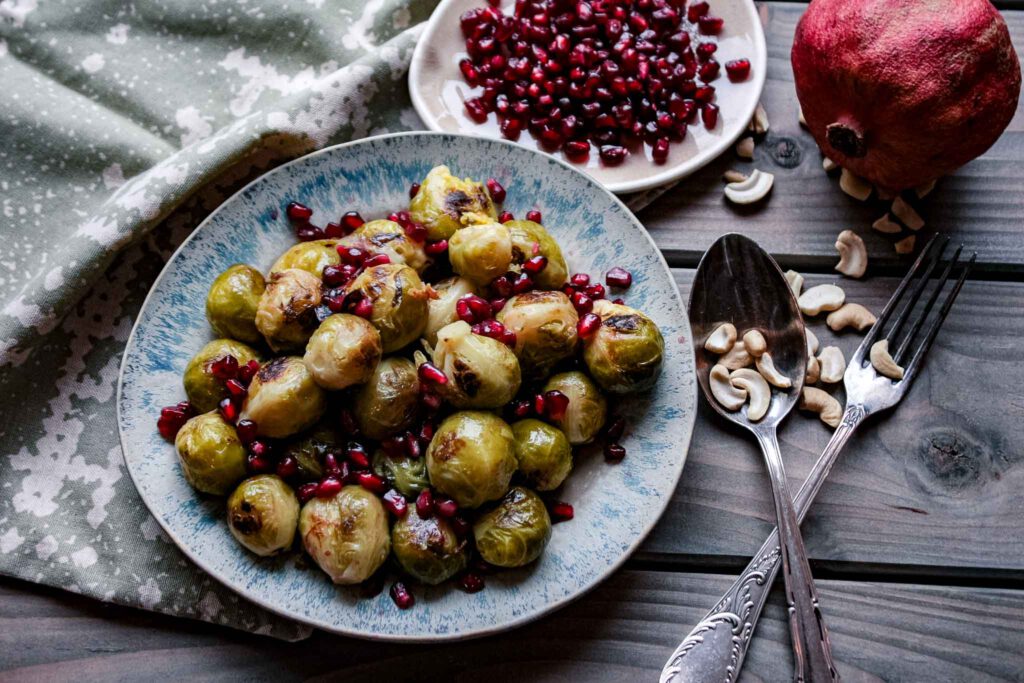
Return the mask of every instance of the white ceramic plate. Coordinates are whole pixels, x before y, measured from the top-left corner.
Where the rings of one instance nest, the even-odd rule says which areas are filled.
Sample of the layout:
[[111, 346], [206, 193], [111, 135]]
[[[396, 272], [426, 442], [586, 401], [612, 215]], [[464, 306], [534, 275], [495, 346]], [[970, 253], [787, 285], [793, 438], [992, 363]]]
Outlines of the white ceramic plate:
[[[682, 469], [694, 423], [696, 387], [688, 321], [676, 285], [659, 251], [630, 212], [618, 200], [585, 175], [552, 158], [497, 140], [429, 133], [383, 136], [325, 149], [277, 168], [256, 180], [219, 207], [177, 251], [155, 283], [139, 315], [125, 351], [118, 396], [119, 426], [128, 471], [147, 506], [174, 542], [202, 568], [249, 599], [277, 613], [331, 631], [364, 638], [415, 641], [448, 640], [489, 634], [521, 624], [563, 605], [605, 579], [635, 549], [666, 508]], [[180, 377], [190, 357], [212, 337], [203, 311], [206, 293], [215, 276], [233, 263], [246, 262], [264, 270], [296, 240], [282, 209], [294, 199], [315, 209], [314, 221], [324, 222], [356, 209], [368, 220], [408, 205], [408, 187], [441, 162], [463, 176], [496, 177], [509, 190], [505, 207], [519, 216], [536, 207], [563, 249], [572, 270], [600, 273], [617, 264], [632, 270], [635, 280], [625, 299], [653, 316], [666, 340], [664, 371], [654, 391], [618, 403], [629, 424], [626, 459], [619, 465], [606, 464], [600, 454], [578, 457], [574, 471], [559, 497], [574, 504], [577, 518], [554, 527], [552, 539], [539, 561], [526, 568], [489, 576], [486, 590], [470, 596], [449, 584], [431, 588], [412, 587], [418, 603], [408, 611], [398, 610], [385, 592], [373, 598], [361, 598], [359, 588], [335, 586], [298, 551], [277, 559], [259, 559], [232, 539], [224, 521], [224, 501], [197, 494], [183, 479], [172, 444], [163, 441], [155, 429], [159, 408], [184, 399]]]
[[[707, 38], [720, 44], [714, 58], [723, 66], [721, 75], [713, 82], [721, 111], [717, 127], [709, 132], [699, 123], [690, 126], [683, 142], [673, 143], [666, 164], [656, 165], [646, 157], [650, 150], [631, 155], [624, 164], [616, 167], [603, 166], [593, 150], [587, 163], [577, 165], [613, 193], [627, 193], [658, 187], [691, 174], [728, 149], [744, 131], [760, 99], [765, 81], [767, 59], [764, 31], [753, 0], [711, 0], [711, 13], [726, 20], [722, 35]], [[483, 88], [469, 88], [457, 65], [466, 56], [464, 39], [459, 24], [459, 17], [467, 10], [485, 5], [485, 0], [442, 0], [433, 13], [415, 49], [410, 68], [409, 85], [413, 104], [428, 128], [435, 131], [470, 134], [501, 138], [496, 116], [492, 114], [485, 124], [477, 124], [465, 114], [464, 101], [481, 93]], [[742, 83], [731, 83], [725, 74], [724, 63], [737, 58], [748, 58], [752, 65], [750, 77]], [[516, 144], [539, 150], [538, 143], [525, 131]], [[511, 15], [513, 2], [505, 0], [501, 8]], [[562, 152], [552, 152], [553, 156], [564, 159]]]

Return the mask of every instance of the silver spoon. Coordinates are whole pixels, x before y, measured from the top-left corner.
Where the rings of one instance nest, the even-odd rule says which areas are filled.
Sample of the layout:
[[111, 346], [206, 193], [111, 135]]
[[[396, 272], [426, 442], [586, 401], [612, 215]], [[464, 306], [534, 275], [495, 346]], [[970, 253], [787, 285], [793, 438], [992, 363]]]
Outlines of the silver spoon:
[[[839, 677], [832, 660], [828, 632], [822, 616], [784, 469], [776, 434], [777, 426], [792, 409], [800, 396], [806, 369], [807, 353], [804, 326], [796, 300], [788, 283], [775, 261], [752, 240], [737, 234], [727, 234], [713, 244], [699, 264], [691, 292], [689, 314], [695, 351], [698, 380], [709, 403], [724, 418], [751, 431], [761, 447], [770, 477], [779, 531], [795, 667], [794, 680], [804, 682], [836, 681]], [[793, 386], [787, 390], [773, 388], [769, 411], [760, 421], [750, 422], [745, 404], [737, 413], [725, 410], [711, 394], [708, 377], [717, 357], [704, 349], [704, 341], [719, 325], [731, 321], [741, 338], [745, 330], [756, 329], [763, 334], [776, 368], [792, 380]], [[662, 681], [683, 681], [682, 675], [663, 674]], [[694, 681], [707, 680], [700, 671]]]

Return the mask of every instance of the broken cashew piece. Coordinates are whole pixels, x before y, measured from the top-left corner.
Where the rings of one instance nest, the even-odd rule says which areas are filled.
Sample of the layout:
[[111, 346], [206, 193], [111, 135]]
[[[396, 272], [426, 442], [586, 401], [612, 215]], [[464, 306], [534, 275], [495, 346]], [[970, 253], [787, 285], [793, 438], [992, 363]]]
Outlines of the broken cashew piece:
[[862, 333], [876, 322], [876, 317], [864, 306], [854, 303], [845, 303], [844, 305], [827, 316], [826, 322], [829, 328], [836, 332], [851, 327]]
[[863, 276], [866, 270], [868, 260], [866, 247], [862, 239], [851, 230], [844, 230], [838, 236], [835, 246], [840, 255], [840, 261], [835, 267], [836, 271], [853, 278], [859, 278]]
[[754, 203], [764, 198], [771, 190], [775, 178], [772, 174], [755, 169], [745, 182], [726, 184], [724, 191], [726, 196], [731, 202], [742, 205]]
[[833, 428], [837, 428], [840, 424], [842, 419], [842, 407], [836, 399], [824, 391], [813, 387], [804, 387], [801, 395], [801, 399], [798, 407], [803, 410], [817, 413], [821, 421]]
[[896, 363], [889, 352], [887, 339], [877, 341], [873, 344], [869, 352], [869, 359], [871, 364], [878, 373], [891, 379], [900, 380], [904, 378], [904, 369]]
[[718, 326], [708, 337], [704, 345], [705, 349], [716, 354], [724, 354], [731, 350], [737, 338], [737, 332], [735, 326], [730, 323], [725, 323]]
[[747, 395], [746, 390], [733, 385], [729, 370], [721, 364], [714, 365], [709, 374], [709, 385], [712, 395], [723, 408], [733, 412], [739, 410], [746, 401]]
[[915, 231], [920, 230], [925, 224], [923, 219], [912, 206], [908, 203], [901, 196], [896, 198], [891, 207], [891, 212], [908, 228]]
[[852, 197], [861, 201], [865, 201], [870, 197], [872, 190], [872, 186], [863, 179], [844, 168], [840, 178], [840, 187], [842, 191]]
[[827, 157], [823, 157], [822, 165], [825, 172], [830, 173], [838, 168], [839, 168], [838, 164], [829, 158]]
[[804, 277], [799, 273], [793, 270], [788, 270], [784, 275], [795, 297], [799, 297], [801, 293], [804, 282]]
[[835, 346], [828, 346], [823, 349], [818, 357], [820, 368], [819, 378], [821, 382], [830, 383], [837, 383], [841, 381], [846, 370], [846, 361], [841, 349]]
[[731, 349], [719, 358], [719, 363], [731, 371], [750, 366], [753, 364], [753, 357], [748, 353], [742, 340], [737, 340], [731, 348]]
[[916, 187], [914, 191], [916, 195], [919, 199], [923, 199], [925, 197], [936, 187], [937, 179], [923, 184]]
[[745, 348], [748, 353], [755, 358], [761, 357], [767, 351], [767, 343], [762, 333], [754, 328], [745, 332], [742, 339]]
[[820, 363], [815, 355], [808, 356], [805, 378], [805, 385], [810, 385], [818, 382], [820, 375]]
[[749, 369], [740, 369], [731, 373], [730, 377], [733, 386], [745, 391], [747, 395], [748, 408], [747, 417], [750, 421], [755, 422], [763, 418], [767, 412], [771, 401], [771, 389], [766, 381], [759, 373]]
[[739, 158], [747, 160], [753, 160], [754, 156], [755, 143], [752, 137], [744, 137], [735, 145], [735, 153]]
[[783, 389], [789, 389], [792, 385], [791, 380], [777, 369], [770, 354], [766, 352], [756, 359], [756, 366], [757, 370], [765, 380], [774, 386]]
[[768, 132], [770, 126], [766, 111], [760, 102], [758, 104], [752, 118], [748, 125], [748, 130], [755, 135], [762, 135]]
[[739, 171], [730, 169], [724, 172], [722, 177], [724, 182], [729, 183], [743, 182], [748, 179], [747, 175]]
[[812, 356], [816, 354], [819, 348], [819, 341], [815, 334], [809, 329], [805, 327], [805, 332], [807, 344], [807, 351], [809, 356]]
[[877, 231], [886, 234], [899, 234], [902, 230], [901, 226], [890, 218], [890, 214], [887, 213], [872, 224], [872, 228]]
[[798, 305], [803, 315], [813, 316], [825, 311], [833, 311], [839, 309], [845, 301], [845, 293], [840, 287], [830, 284], [823, 284], [808, 289], [798, 298]]
[[895, 253], [903, 255], [913, 253], [916, 241], [916, 235], [910, 235], [898, 241], [894, 245]]

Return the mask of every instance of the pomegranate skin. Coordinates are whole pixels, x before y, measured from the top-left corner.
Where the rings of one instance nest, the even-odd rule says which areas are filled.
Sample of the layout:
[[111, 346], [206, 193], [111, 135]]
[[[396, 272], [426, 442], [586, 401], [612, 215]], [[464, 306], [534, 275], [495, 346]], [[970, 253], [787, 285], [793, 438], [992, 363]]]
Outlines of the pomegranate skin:
[[941, 177], [982, 154], [996, 141], [1015, 114], [1021, 83], [1020, 65], [1004, 20], [988, 0], [813, 0], [797, 26], [791, 57], [797, 93], [810, 132], [827, 157], [879, 187], [890, 190], [911, 188]]

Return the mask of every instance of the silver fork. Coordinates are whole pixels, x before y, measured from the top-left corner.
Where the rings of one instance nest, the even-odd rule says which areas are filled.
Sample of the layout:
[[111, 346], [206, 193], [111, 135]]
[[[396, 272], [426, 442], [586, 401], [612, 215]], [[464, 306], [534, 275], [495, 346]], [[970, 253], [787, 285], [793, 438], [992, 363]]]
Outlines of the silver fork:
[[[901, 400], [918, 373], [924, 358], [948, 313], [976, 259], [976, 254], [971, 256], [910, 356], [911, 346], [923, 327], [958, 261], [963, 247], [959, 247], [945, 266], [923, 308], [904, 335], [904, 328], [939, 264], [949, 240], [935, 235], [927, 244], [850, 360], [844, 378], [847, 399], [843, 418], [794, 500], [798, 521], [802, 520], [847, 441], [867, 416], [894, 406]], [[756, 625], [781, 563], [778, 529], [775, 529], [738, 579], [716, 605], [692, 630], [672, 654], [662, 670], [661, 683], [721, 681], [731, 683], [737, 679]], [[881, 339], [889, 339], [895, 362], [905, 367], [903, 379], [895, 381], [879, 375], [867, 360], [871, 345]], [[898, 315], [892, 317], [902, 298], [903, 302]], [[903, 296], [919, 274], [908, 296]]]

